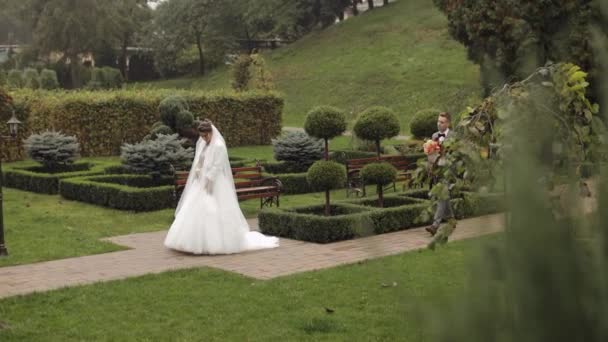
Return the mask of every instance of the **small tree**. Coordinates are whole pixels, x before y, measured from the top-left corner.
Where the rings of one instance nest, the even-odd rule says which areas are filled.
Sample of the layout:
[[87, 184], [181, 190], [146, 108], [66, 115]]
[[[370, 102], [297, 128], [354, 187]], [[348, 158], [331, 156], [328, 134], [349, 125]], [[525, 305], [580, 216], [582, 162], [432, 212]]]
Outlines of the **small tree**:
[[252, 82], [255, 89], [266, 91], [269, 91], [274, 89], [273, 77], [270, 71], [267, 67], [264, 58], [259, 54], [252, 54], [251, 57], [252, 62], [251, 67], [253, 68], [252, 75]]
[[316, 190], [321, 191], [325, 191], [325, 215], [329, 217], [331, 213], [330, 200], [330, 190], [337, 189], [343, 187], [347, 180], [345, 166], [332, 161], [321, 160], [314, 163], [309, 169], [307, 173], [307, 182]]
[[323, 157], [323, 142], [319, 139], [312, 138], [304, 132], [296, 131], [292, 131], [277, 139], [273, 139], [272, 143], [274, 147], [274, 158], [279, 161], [283, 161], [291, 164], [292, 169], [304, 171], [311, 165]]
[[415, 138], [427, 138], [431, 137], [433, 133], [437, 132], [437, 121], [439, 110], [432, 109], [428, 109], [419, 111], [413, 115], [410, 125], [410, 131]]
[[80, 146], [75, 136], [67, 136], [59, 132], [47, 131], [41, 134], [34, 134], [29, 136], [24, 142], [24, 146], [29, 157], [34, 160], [42, 164], [46, 170], [54, 171], [72, 164], [79, 156]]
[[232, 66], [232, 87], [237, 91], [244, 91], [248, 90], [250, 81], [252, 77], [252, 74], [250, 68], [252, 61], [251, 57], [247, 54], [241, 54], [236, 60]]
[[47, 69], [43, 69], [40, 74], [40, 85], [42, 89], [51, 90], [59, 88], [59, 84], [56, 72], [53, 70]]
[[328, 140], [340, 135], [346, 130], [346, 120], [343, 111], [337, 108], [329, 106], [319, 106], [312, 109], [307, 115], [304, 127], [306, 132], [311, 136], [324, 140], [325, 146], [324, 154], [325, 160], [329, 160], [329, 155]]
[[376, 144], [377, 156], [380, 157], [380, 144], [381, 140], [393, 137], [399, 134], [400, 130], [400, 124], [397, 117], [393, 111], [385, 107], [376, 106], [368, 109], [362, 113], [355, 124], [354, 129], [355, 134], [360, 138], [367, 140], [374, 141]]
[[394, 182], [397, 175], [397, 171], [391, 164], [384, 162], [380, 163], [372, 163], [367, 165], [361, 169], [360, 174], [365, 184], [377, 184], [378, 202], [380, 208], [384, 207], [383, 196], [383, 190], [384, 186]]
[[2, 70], [0, 70], [0, 87], [5, 86], [7, 81], [7, 77], [6, 73]]
[[121, 148], [121, 161], [126, 168], [134, 172], [141, 173], [146, 173], [157, 178], [163, 175], [170, 175], [174, 169], [181, 169], [187, 166], [193, 158], [193, 148], [185, 148], [181, 145], [186, 142], [178, 138], [178, 134], [166, 135], [159, 135], [156, 140], [146, 140], [136, 144], [124, 144]]
[[194, 116], [189, 110], [188, 104], [186, 100], [179, 96], [169, 96], [161, 101], [158, 108], [160, 115], [161, 122], [154, 125], [152, 133], [158, 133], [166, 134], [179, 133], [186, 129], [193, 127], [194, 123]]

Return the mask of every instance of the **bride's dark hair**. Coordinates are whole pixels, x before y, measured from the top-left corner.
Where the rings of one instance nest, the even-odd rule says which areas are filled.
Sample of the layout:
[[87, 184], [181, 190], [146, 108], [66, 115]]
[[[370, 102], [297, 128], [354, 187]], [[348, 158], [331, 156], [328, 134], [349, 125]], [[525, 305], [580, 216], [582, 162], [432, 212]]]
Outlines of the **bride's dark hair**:
[[198, 131], [203, 133], [204, 132], [212, 132], [212, 123], [210, 120], [206, 119], [204, 119], [198, 126]]

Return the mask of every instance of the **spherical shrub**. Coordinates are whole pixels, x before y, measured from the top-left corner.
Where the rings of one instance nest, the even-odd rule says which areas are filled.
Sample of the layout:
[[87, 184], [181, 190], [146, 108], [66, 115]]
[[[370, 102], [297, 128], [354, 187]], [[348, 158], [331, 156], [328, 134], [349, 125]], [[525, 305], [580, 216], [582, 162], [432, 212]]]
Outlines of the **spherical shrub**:
[[359, 174], [366, 184], [375, 184], [383, 186], [393, 183], [395, 180], [397, 175], [397, 171], [391, 164], [384, 162], [378, 163], [371, 163], [362, 168]]
[[346, 129], [346, 119], [343, 111], [337, 108], [329, 106], [319, 106], [312, 109], [307, 115], [304, 127], [307, 134], [313, 137], [324, 139], [331, 139], [342, 134]]
[[385, 107], [376, 106], [368, 109], [363, 112], [355, 123], [354, 130], [355, 134], [360, 138], [365, 140], [378, 141], [398, 135], [400, 131], [400, 123], [395, 113], [391, 110]]
[[437, 131], [437, 121], [439, 110], [430, 109], [428, 110], [422, 110], [416, 113], [412, 118], [410, 125], [410, 131], [413, 136], [419, 139], [432, 137], [430, 136]]
[[346, 182], [346, 170], [345, 166], [335, 162], [322, 160], [314, 163], [309, 169], [307, 173], [307, 181], [315, 190], [322, 191], [326, 191], [343, 187]]

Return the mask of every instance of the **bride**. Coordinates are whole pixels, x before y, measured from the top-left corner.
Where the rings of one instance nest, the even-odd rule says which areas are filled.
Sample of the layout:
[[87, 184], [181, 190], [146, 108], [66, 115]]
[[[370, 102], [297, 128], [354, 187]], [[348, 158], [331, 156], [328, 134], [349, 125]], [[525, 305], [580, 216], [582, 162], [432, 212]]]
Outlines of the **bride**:
[[265, 236], [259, 232], [251, 231], [245, 218], [239, 206], [225, 142], [222, 136], [215, 126], [209, 120], [204, 120], [198, 127], [200, 137], [197, 142], [195, 155], [186, 185], [176, 209], [174, 220], [164, 242], [164, 246], [176, 250], [196, 254], [228, 254], [251, 250], [279, 247], [278, 238]]

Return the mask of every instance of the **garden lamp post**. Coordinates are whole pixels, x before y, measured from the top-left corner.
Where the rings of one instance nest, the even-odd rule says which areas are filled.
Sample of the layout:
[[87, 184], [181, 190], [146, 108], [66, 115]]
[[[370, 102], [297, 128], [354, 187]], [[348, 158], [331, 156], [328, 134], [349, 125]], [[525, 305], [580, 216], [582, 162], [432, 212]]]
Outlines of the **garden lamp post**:
[[[2, 183], [3, 180], [1, 164], [1, 155], [0, 158], [0, 257], [8, 256], [8, 251], [5, 244], [4, 231], [3, 212], [2, 205], [3, 201], [2, 188], [3, 184]], [[11, 118], [7, 122], [9, 129], [10, 135], [6, 136], [4, 135], [0, 136], [0, 139], [13, 140], [17, 137], [18, 130], [21, 123], [15, 116], [15, 111], [13, 110]]]

